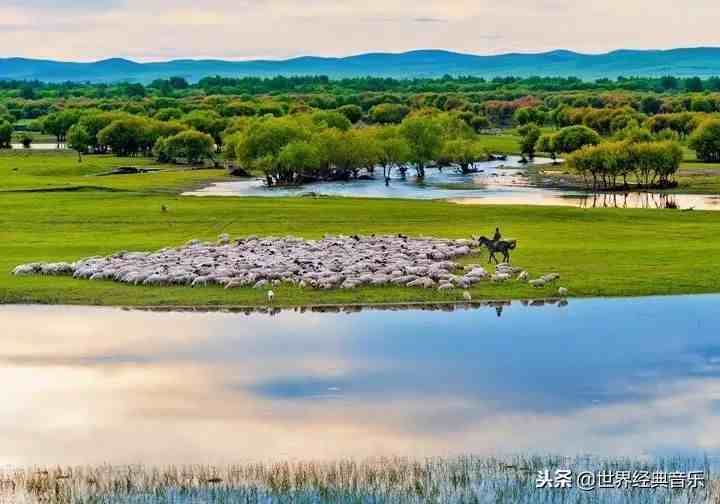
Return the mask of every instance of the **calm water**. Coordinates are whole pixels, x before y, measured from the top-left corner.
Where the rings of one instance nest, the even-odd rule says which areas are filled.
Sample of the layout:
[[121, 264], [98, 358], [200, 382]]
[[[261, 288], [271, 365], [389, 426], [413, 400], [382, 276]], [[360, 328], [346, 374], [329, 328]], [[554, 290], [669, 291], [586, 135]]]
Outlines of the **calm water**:
[[364, 311], [357, 313], [282, 312], [278, 314], [151, 312], [82, 307], [0, 306], [3, 335], [0, 372], [4, 388], [0, 411], [0, 464], [69, 463], [182, 463], [388, 455], [503, 454], [525, 452], [643, 456], [673, 453], [720, 454], [720, 295], [709, 296], [570, 301], [569, 306], [530, 307], [517, 302], [500, 310], [490, 307], [444, 311]]
[[[650, 193], [608, 193], [590, 194], [580, 191], [554, 189], [539, 187], [530, 180], [526, 165], [519, 163], [520, 157], [510, 156], [508, 160], [477, 163], [478, 173], [463, 175], [452, 168], [428, 169], [423, 180], [416, 179], [411, 168], [404, 179], [396, 170], [389, 186], [385, 185], [380, 169], [373, 180], [313, 183], [297, 187], [268, 188], [261, 179], [214, 183], [204, 188], [184, 194], [195, 196], [299, 196], [313, 193], [336, 196], [357, 197], [427, 199], [448, 199], [459, 204], [515, 204], [569, 206], [587, 208], [668, 208], [707, 210], [720, 210], [720, 196]], [[552, 163], [550, 159], [536, 158], [534, 165], [544, 165]]]
[[27, 149], [21, 144], [15, 143], [10, 145], [12, 149], [21, 150], [53, 150], [64, 149], [66, 148], [64, 144], [50, 143], [32, 143], [30, 147]]

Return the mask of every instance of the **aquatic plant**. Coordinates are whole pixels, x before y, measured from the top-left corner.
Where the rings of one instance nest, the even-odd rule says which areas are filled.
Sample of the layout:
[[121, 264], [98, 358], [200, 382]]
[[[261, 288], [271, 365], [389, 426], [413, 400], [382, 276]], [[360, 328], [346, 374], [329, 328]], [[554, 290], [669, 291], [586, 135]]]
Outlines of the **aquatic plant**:
[[[583, 502], [604, 503], [720, 503], [720, 481], [712, 474], [708, 460], [677, 457], [649, 461], [625, 459], [599, 459], [591, 457], [521, 456], [504, 458], [461, 456], [453, 458], [432, 458], [421, 460], [402, 458], [383, 458], [360, 461], [344, 460], [326, 462], [300, 461], [217, 466], [195, 465], [158, 467], [140, 466], [111, 466], [8, 469], [0, 472], [0, 502], [47, 503], [182, 503], [214, 502], [273, 503], [279, 502], [306, 503], [423, 503], [427, 502], [460, 503], [508, 502], [517, 503]], [[702, 471], [706, 488], [674, 490], [666, 488], [608, 488], [588, 492], [575, 488], [557, 489], [537, 488], [537, 474], [562, 468], [570, 470], [576, 475], [581, 471], [685, 471]]]

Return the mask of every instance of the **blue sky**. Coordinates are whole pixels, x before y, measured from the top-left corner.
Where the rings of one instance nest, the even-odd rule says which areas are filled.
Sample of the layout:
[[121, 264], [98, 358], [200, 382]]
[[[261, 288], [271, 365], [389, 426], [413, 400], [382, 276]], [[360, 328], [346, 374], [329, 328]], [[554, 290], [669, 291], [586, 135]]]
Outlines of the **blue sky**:
[[18, 56], [86, 61], [116, 56], [148, 61], [177, 58], [274, 59], [307, 54], [337, 56], [373, 51], [401, 51], [424, 48], [436, 48], [487, 54], [517, 51], [530, 52], [564, 48], [587, 52], [602, 52], [618, 48], [660, 48], [720, 45], [716, 22], [720, 17], [720, 3], [715, 0], [606, 0], [602, 1], [568, 0], [361, 0], [176, 0], [3, 0], [0, 4], [0, 56]]

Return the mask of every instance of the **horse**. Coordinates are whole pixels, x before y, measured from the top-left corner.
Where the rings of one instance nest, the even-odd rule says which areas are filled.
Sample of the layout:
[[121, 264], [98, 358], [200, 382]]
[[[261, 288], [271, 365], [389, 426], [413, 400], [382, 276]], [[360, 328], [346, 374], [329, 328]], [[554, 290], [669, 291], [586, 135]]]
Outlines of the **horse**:
[[495, 253], [499, 252], [503, 254], [503, 262], [510, 262], [510, 251], [515, 249], [517, 245], [517, 240], [502, 240], [494, 241], [482, 236], [478, 239], [478, 243], [482, 246], [485, 246], [488, 250], [490, 255], [488, 261], [489, 264], [493, 259], [497, 265], [498, 263]]

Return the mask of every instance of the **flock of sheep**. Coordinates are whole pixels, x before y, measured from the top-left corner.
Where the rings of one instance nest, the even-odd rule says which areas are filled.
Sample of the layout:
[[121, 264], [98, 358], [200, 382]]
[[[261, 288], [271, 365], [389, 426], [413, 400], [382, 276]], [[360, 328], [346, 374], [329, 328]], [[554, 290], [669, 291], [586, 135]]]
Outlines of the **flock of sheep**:
[[[465, 239], [412, 238], [403, 235], [385, 236], [327, 236], [318, 240], [306, 240], [294, 237], [248, 237], [232, 241], [225, 233], [214, 243], [193, 240], [180, 247], [163, 249], [156, 252], [122, 252], [106, 257], [92, 257], [72, 263], [32, 263], [19, 266], [12, 272], [16, 275], [71, 275], [78, 279], [109, 280], [138, 285], [177, 285], [194, 286], [221, 285], [228, 289], [246, 287], [269, 289], [284, 282], [305, 288], [326, 289], [350, 289], [367, 285], [393, 285], [437, 289], [441, 291], [459, 288], [466, 289], [482, 281], [503, 282], [511, 280], [526, 281], [535, 287], [542, 287], [557, 280], [559, 275], [553, 273], [531, 281], [528, 273], [507, 264], [500, 264], [492, 274], [477, 264], [461, 267], [454, 259], [468, 255], [479, 246], [475, 240]], [[268, 291], [268, 298], [271, 302], [275, 293]], [[464, 296], [467, 300], [471, 296], [465, 290]], [[566, 295], [567, 291], [561, 288], [560, 295]]]

